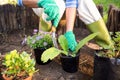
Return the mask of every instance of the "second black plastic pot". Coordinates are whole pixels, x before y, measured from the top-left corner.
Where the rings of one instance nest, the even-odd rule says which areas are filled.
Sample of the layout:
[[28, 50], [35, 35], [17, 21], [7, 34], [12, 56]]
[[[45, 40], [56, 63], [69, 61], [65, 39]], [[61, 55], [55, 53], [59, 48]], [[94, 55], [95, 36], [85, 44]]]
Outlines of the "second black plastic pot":
[[34, 56], [35, 54], [36, 63], [40, 65], [44, 65], [50, 63], [52, 61], [50, 60], [49, 60], [45, 63], [44, 64], [41, 60], [41, 57], [42, 53], [47, 49], [41, 48], [36, 48], [38, 49], [34, 49]]
[[79, 61], [79, 53], [77, 56], [73, 57], [69, 56], [61, 55], [61, 64], [64, 71], [71, 73], [77, 72], [78, 71]]
[[98, 51], [95, 52], [94, 61], [94, 73], [93, 80], [120, 80], [120, 59], [115, 58], [111, 58], [103, 57], [96, 55], [100, 52]]

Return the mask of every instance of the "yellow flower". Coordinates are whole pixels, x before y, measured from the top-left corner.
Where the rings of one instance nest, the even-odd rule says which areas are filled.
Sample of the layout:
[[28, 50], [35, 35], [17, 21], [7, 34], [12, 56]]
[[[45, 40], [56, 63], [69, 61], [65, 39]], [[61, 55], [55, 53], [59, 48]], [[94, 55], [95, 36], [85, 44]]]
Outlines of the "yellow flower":
[[14, 50], [10, 52], [11, 56], [14, 57], [18, 57], [19, 55], [17, 51], [18, 50]]

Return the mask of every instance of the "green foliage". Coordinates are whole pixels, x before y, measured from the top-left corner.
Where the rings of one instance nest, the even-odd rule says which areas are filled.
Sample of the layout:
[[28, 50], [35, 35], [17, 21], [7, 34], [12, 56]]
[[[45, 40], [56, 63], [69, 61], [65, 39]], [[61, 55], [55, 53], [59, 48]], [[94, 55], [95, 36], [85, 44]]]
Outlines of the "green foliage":
[[35, 68], [35, 60], [30, 57], [31, 55], [24, 51], [20, 53], [18, 52], [16, 51], [18, 50], [14, 50], [12, 51], [11, 51], [5, 55], [5, 58], [3, 62], [3, 66], [4, 64], [6, 68], [6, 70], [2, 73], [8, 76], [12, 76], [15, 77], [22, 73], [23, 76], [29, 75], [33, 75], [36, 71]]
[[120, 8], [120, 5], [119, 0], [92, 0], [96, 3], [95, 4], [99, 5], [97, 4], [102, 4], [104, 8], [104, 10], [107, 14], [108, 9], [110, 4], [112, 4]]
[[42, 48], [46, 49], [52, 46], [53, 46], [52, 36], [50, 34], [44, 33], [38, 33], [32, 36], [28, 36], [27, 39], [27, 45], [28, 45], [32, 48], [34, 49], [38, 48]]
[[112, 37], [112, 41], [114, 44], [114, 48], [106, 50], [104, 50], [104, 51], [99, 53], [98, 55], [100, 56], [112, 58], [115, 57], [120, 57], [120, 32], [114, 32], [116, 33], [111, 32], [110, 34]]
[[84, 39], [79, 42], [79, 44], [77, 44], [76, 50], [74, 52], [70, 52], [67, 44], [69, 44], [65, 41], [67, 41], [64, 35], [59, 36], [58, 40], [60, 45], [61, 46], [63, 50], [61, 50], [54, 48], [50, 48], [43, 52], [41, 59], [43, 62], [47, 62], [49, 59], [53, 59], [60, 54], [63, 54], [69, 56], [75, 57], [80, 48], [84, 46], [86, 43], [92, 39], [97, 36], [98, 33], [95, 33], [91, 34]]
[[99, 51], [98, 56], [103, 57], [114, 58], [112, 57], [116, 55], [115, 54], [114, 50], [110, 49], [109, 50], [105, 50]]
[[115, 45], [113, 46], [115, 46], [115, 50], [120, 51], [120, 32], [115, 32], [115, 36], [113, 37], [113, 41]]
[[81, 48], [89, 41], [91, 40], [98, 35], [98, 33], [94, 33], [89, 35], [88, 36], [80, 41], [76, 47], [76, 50], [72, 53], [75, 54], [79, 51], [80, 47]]
[[52, 47], [43, 52], [42, 57], [41, 55], [41, 59], [43, 62], [47, 62], [50, 58], [51, 61], [53, 59], [61, 53], [65, 55], [68, 55], [68, 52], [60, 50], [54, 47]]
[[59, 40], [58, 38], [59, 43], [63, 50], [68, 52], [69, 51], [68, 44], [67, 40], [64, 35], [60, 35]]
[[109, 14], [104, 14], [103, 17], [104, 22], [107, 23], [108, 15]]

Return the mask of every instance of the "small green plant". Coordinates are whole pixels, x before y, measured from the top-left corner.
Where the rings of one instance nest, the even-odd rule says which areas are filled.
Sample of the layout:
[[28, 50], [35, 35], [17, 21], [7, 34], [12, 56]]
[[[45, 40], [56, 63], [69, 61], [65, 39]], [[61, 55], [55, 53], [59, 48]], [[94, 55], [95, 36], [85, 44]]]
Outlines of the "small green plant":
[[80, 49], [82, 47], [89, 41], [95, 37], [96, 37], [98, 33], [94, 33], [92, 34], [91, 34], [82, 40], [77, 44], [76, 49], [75, 51], [71, 52], [70, 51], [68, 47], [68, 43], [64, 35], [59, 36], [58, 41], [60, 45], [60, 46], [62, 49], [63, 50], [59, 49], [58, 49], [54, 47], [52, 47], [44, 51], [42, 55], [41, 59], [43, 62], [47, 62], [50, 58], [51, 61], [53, 59], [60, 54], [65, 54], [63, 55], [75, 57]]
[[113, 37], [114, 46], [115, 50], [120, 51], [120, 32], [115, 32], [115, 35]]
[[98, 55], [100, 56], [112, 58], [115, 57], [120, 57], [120, 32], [114, 32], [116, 33], [111, 32], [110, 34], [112, 37], [112, 41], [114, 45], [115, 46], [111, 49], [104, 50], [104, 51], [99, 53]]
[[54, 45], [53, 44], [53, 43], [51, 35], [47, 33], [39, 32], [37, 33], [32, 36], [28, 36], [27, 39], [27, 46], [28, 44], [31, 48], [35, 49], [38, 48], [42, 48], [46, 49]]
[[3, 65], [5, 66], [5, 70], [1, 73], [4, 74], [8, 77], [12, 77], [14, 79], [18, 79], [18, 76], [24, 76], [22, 77], [31, 76], [38, 70], [35, 70], [35, 60], [31, 58], [31, 55], [24, 51], [20, 53], [18, 52], [16, 51], [18, 50], [15, 50], [11, 51], [5, 55], [5, 60], [4, 58]]

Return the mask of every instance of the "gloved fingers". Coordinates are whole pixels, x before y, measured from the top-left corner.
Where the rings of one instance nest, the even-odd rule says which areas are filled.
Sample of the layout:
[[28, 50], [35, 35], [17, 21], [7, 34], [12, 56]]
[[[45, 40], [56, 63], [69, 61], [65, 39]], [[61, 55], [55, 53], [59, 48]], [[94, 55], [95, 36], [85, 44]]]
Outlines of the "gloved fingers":
[[72, 31], [69, 31], [64, 34], [64, 35], [66, 38], [68, 42], [68, 46], [71, 51], [74, 51], [76, 47], [77, 43], [75, 37], [75, 36]]
[[57, 15], [56, 15], [55, 19], [53, 21], [53, 26], [57, 27], [60, 20], [59, 14]]
[[78, 42], [70, 42], [72, 43], [68, 44], [70, 50], [73, 51], [75, 50], [77, 43]]
[[[50, 12], [52, 13], [49, 13], [47, 18], [46, 19], [47, 21], [51, 21], [55, 18], [56, 14], [54, 12]], [[51, 14], [52, 14], [52, 15], [51, 16]]]
[[48, 16], [49, 17], [45, 20], [50, 21], [54, 19], [55, 19], [56, 16], [59, 15], [59, 9], [57, 7], [55, 12], [53, 9], [56, 9], [52, 7], [50, 8], [49, 8], [44, 11]]
[[[65, 9], [65, 4], [64, 4], [64, 1], [59, 1], [59, 0], [40, 0], [40, 1], [38, 1], [38, 5], [39, 7], [43, 7], [44, 8], [44, 13], [47, 14], [49, 16], [46, 18], [47, 21], [54, 21], [52, 22], [53, 23], [53, 26], [57, 27], [58, 24], [61, 17], [62, 17], [62, 15]], [[61, 5], [61, 4], [63, 4]], [[62, 6], [62, 7], [61, 7]], [[63, 9], [62, 8], [63, 8]]]
[[[46, 8], [44, 11], [44, 13], [48, 15], [49, 16], [45, 19], [48, 21], [53, 20], [55, 17], [54, 13], [50, 8]], [[52, 16], [52, 14], [53, 14], [53, 15]]]

